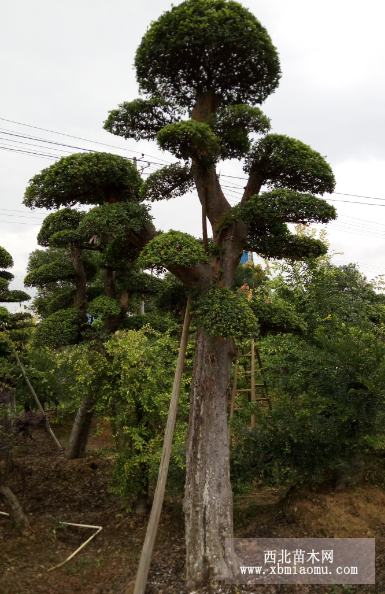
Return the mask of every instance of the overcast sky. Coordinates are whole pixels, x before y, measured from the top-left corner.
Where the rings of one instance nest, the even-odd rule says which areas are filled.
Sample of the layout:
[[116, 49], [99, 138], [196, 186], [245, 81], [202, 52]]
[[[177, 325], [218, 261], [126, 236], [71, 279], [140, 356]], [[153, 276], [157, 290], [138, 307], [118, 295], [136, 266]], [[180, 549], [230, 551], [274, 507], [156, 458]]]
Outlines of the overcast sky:
[[[101, 127], [108, 112], [123, 101], [135, 99], [139, 95], [133, 67], [134, 53], [148, 25], [172, 5], [168, 0], [33, 0], [16, 0], [0, 3], [0, 53], [1, 83], [0, 118], [0, 242], [14, 257], [16, 278], [10, 288], [21, 288], [29, 253], [37, 247], [36, 237], [43, 214], [40, 210], [32, 212], [22, 205], [23, 194], [30, 178], [55, 161], [51, 158], [16, 152], [21, 150], [61, 156], [78, 150], [48, 143], [43, 150], [41, 141], [9, 135], [19, 134], [84, 148], [109, 151], [131, 157], [143, 153], [149, 161], [171, 160], [170, 156], [159, 152], [154, 143], [127, 141], [106, 133]], [[385, 82], [384, 78], [385, 38], [383, 31], [385, 5], [377, 0], [324, 0], [320, 2], [305, 0], [248, 0], [243, 2], [267, 29], [280, 55], [283, 76], [279, 88], [261, 107], [272, 120], [273, 131], [296, 137], [326, 156], [336, 175], [338, 193], [360, 195], [383, 200], [368, 199], [336, 194], [332, 196], [339, 215], [338, 221], [328, 226], [331, 249], [344, 254], [334, 257], [335, 262], [357, 262], [369, 277], [385, 272], [383, 251], [385, 246], [385, 190], [383, 186], [385, 158]], [[155, 226], [164, 230], [173, 228], [200, 235], [200, 210], [196, 197], [191, 196], [154, 205]], [[235, 161], [220, 166], [221, 174], [244, 177], [241, 166]], [[9, 122], [3, 119], [87, 139], [90, 143]], [[237, 200], [237, 188], [228, 188], [225, 193], [232, 202]], [[112, 144], [116, 149], [93, 144], [95, 142]], [[151, 165], [143, 171], [148, 172], [159, 165]]]

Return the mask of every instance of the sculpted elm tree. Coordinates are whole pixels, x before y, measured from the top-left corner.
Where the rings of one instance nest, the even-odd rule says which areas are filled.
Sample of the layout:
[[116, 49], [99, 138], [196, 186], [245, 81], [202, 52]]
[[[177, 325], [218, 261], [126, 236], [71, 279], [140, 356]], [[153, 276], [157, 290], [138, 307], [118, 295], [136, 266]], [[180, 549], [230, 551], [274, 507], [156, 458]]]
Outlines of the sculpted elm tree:
[[[137, 77], [143, 98], [127, 103], [110, 112], [104, 127], [110, 132], [127, 138], [155, 140], [160, 148], [171, 153], [178, 161], [149, 176], [142, 191], [142, 196], [152, 201], [182, 196], [195, 186], [202, 212], [203, 243], [186, 234], [173, 231], [153, 237], [153, 231], [142, 237], [148, 244], [142, 252], [139, 261], [143, 268], [154, 266], [166, 268], [179, 278], [192, 295], [198, 323], [195, 360], [192, 384], [187, 452], [187, 472], [184, 504], [186, 527], [187, 562], [187, 583], [192, 588], [206, 579], [225, 578], [231, 571], [224, 558], [224, 538], [232, 536], [232, 496], [229, 473], [229, 448], [226, 410], [233, 352], [232, 337], [249, 334], [256, 325], [246, 301], [230, 290], [243, 250], [252, 250], [268, 258], [287, 258], [300, 259], [320, 256], [327, 248], [318, 240], [291, 234], [287, 226], [291, 222], [326, 222], [335, 217], [335, 209], [316, 196], [333, 191], [335, 183], [332, 171], [322, 156], [298, 140], [277, 134], [268, 134], [270, 123], [258, 106], [277, 88], [280, 76], [279, 56], [267, 32], [250, 12], [232, 0], [188, 0], [166, 12], [150, 25], [136, 53], [135, 62]], [[218, 164], [224, 159], [238, 159], [243, 161], [248, 180], [240, 203], [233, 209], [224, 195], [217, 171]], [[211, 227], [212, 241], [207, 238], [207, 218]]]
[[[33, 178], [26, 191], [24, 203], [33, 208], [60, 209], [46, 217], [38, 236], [38, 243], [49, 250], [31, 255], [28, 275], [25, 280], [25, 285], [38, 287], [39, 293], [36, 303], [39, 314], [45, 314], [36, 331], [36, 343], [55, 348], [79, 342], [81, 338], [81, 331], [87, 323], [87, 313], [101, 320], [104, 334], [113, 334], [127, 314], [130, 298], [133, 294], [142, 296], [156, 294], [162, 281], [136, 270], [135, 265], [143, 241], [141, 237], [143, 233], [145, 238], [154, 231], [147, 208], [141, 202], [140, 194], [142, 180], [134, 165], [122, 157], [105, 153], [89, 154], [76, 154], [63, 158]], [[78, 458], [84, 456], [92, 420], [95, 401], [94, 392], [90, 390], [79, 409], [66, 450], [67, 458]], [[88, 212], [77, 211], [75, 205], [93, 205]]]

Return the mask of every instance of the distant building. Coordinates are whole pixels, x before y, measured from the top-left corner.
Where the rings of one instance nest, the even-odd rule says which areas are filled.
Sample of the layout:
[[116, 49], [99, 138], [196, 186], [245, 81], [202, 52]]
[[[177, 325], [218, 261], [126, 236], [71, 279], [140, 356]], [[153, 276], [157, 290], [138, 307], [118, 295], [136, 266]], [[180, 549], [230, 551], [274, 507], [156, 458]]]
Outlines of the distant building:
[[244, 251], [240, 262], [241, 264], [245, 264], [246, 262], [251, 261], [253, 264], [254, 262], [253, 257], [253, 253]]

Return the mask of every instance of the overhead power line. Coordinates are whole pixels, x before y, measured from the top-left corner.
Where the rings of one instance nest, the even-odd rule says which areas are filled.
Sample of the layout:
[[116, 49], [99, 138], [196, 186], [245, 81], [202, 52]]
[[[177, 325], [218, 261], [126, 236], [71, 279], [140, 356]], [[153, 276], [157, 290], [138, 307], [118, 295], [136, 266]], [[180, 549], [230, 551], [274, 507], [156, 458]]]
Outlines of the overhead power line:
[[329, 198], [325, 198], [325, 200], [336, 202], [340, 202], [352, 204], [359, 204], [367, 206], [385, 207], [385, 204], [381, 204], [369, 203], [361, 202], [357, 201], [343, 200]]
[[[13, 140], [16, 138], [35, 141], [49, 144], [52, 151], [66, 152], [64, 150], [56, 147], [63, 147], [67, 149], [73, 149], [91, 153], [98, 152], [92, 149], [71, 145], [39, 137], [25, 135], [25, 134], [11, 130], [0, 128], [0, 134], [10, 136], [14, 139], [0, 138], [4, 142], [24, 145], [41, 149], [40, 151], [27, 149], [23, 146], [8, 146], [0, 145], [0, 150], [4, 150], [21, 154], [48, 159], [58, 159], [58, 155], [50, 153], [45, 147], [20, 140]], [[164, 159], [152, 156], [142, 152], [88, 139], [27, 124], [5, 118], [0, 118], [0, 120], [26, 127], [43, 131], [91, 143], [116, 149], [122, 151], [141, 154], [143, 158], [139, 160], [144, 164], [139, 171], [143, 175], [147, 175], [157, 170], [154, 166], [158, 165], [162, 166], [166, 163], [171, 163]], [[243, 193], [244, 186], [227, 181], [227, 185], [223, 185], [226, 194], [230, 193], [231, 197], [228, 199], [231, 204], [236, 204], [235, 197], [240, 198]], [[326, 197], [328, 201], [369, 206], [385, 206], [385, 204], [370, 203], [358, 201], [344, 200]], [[335, 192], [332, 194], [343, 196], [356, 197], [384, 202], [385, 198], [373, 197], [362, 195], [358, 195], [339, 192]], [[248, 180], [244, 177], [227, 175], [223, 174], [219, 174], [219, 176], [227, 179], [238, 179], [244, 181]], [[158, 161], [143, 160], [145, 155]], [[132, 158], [126, 157], [131, 160]]]
[[[24, 213], [28, 213], [28, 211], [22, 210], [12, 209], [0, 208], [0, 212], [2, 210], [10, 212], [20, 212], [26, 214]], [[46, 213], [44, 214], [48, 214], [50, 213]]]
[[[33, 140], [38, 140], [45, 143], [72, 148], [79, 150], [84, 150], [84, 151], [93, 153], [94, 152], [92, 149], [88, 149], [71, 145], [69, 145], [48, 140], [37, 137], [32, 137], [21, 134], [17, 134], [13, 132], [5, 131], [6, 130], [0, 128], [0, 133], [15, 137]], [[19, 142], [23, 144], [25, 144], [20, 141]]]
[[[95, 141], [76, 136], [39, 127], [23, 123], [0, 117], [0, 121], [5, 121], [19, 125], [48, 132], [54, 134], [60, 135], [91, 143], [118, 149], [120, 150], [142, 154], [147, 155], [139, 151], [119, 147], [98, 141]], [[169, 163], [169, 161], [156, 157], [147, 154], [149, 157], [157, 159], [160, 161], [164, 161], [165, 163]]]
[[385, 271], [385, 267], [379, 267], [364, 263], [356, 261], [354, 262], [350, 261], [346, 261], [336, 260], [335, 263], [338, 264], [356, 264], [367, 268], [371, 268], [374, 270], [376, 270]]
[[44, 158], [53, 158], [57, 160], [58, 156], [45, 154], [36, 152], [37, 151], [30, 151], [19, 149], [8, 147], [0, 146], [1, 151], [2, 150], [6, 150], [11, 152], [15, 152], [28, 155], [38, 156]]
[[32, 226], [38, 226], [41, 224], [39, 223], [27, 223], [15, 221], [0, 221], [0, 223], [16, 224], [20, 224]]
[[369, 223], [377, 225], [379, 225], [383, 226], [383, 223], [380, 223], [372, 221], [362, 220], [362, 219], [357, 217], [353, 217], [349, 215], [345, 215], [344, 213], [343, 217], [346, 218], [357, 220], [361, 222]]

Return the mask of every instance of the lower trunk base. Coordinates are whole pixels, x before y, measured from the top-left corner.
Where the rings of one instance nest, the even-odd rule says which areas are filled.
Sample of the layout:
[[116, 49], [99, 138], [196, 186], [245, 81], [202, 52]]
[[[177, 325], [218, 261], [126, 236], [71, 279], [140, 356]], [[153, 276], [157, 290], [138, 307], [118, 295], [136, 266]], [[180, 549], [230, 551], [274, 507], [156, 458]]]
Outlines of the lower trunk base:
[[69, 459], [76, 459], [84, 457], [86, 450], [90, 431], [94, 412], [93, 407], [93, 394], [88, 394], [79, 408], [76, 417], [65, 452], [65, 457]]
[[13, 493], [10, 488], [4, 485], [0, 485], [0, 495], [4, 501], [8, 512], [16, 527], [29, 528], [29, 522], [27, 516], [25, 515], [17, 498]]
[[138, 515], [143, 515], [147, 513], [148, 496], [147, 493], [142, 493], [138, 495], [138, 496], [135, 503], [135, 514]]
[[232, 491], [230, 481], [229, 446], [227, 412], [233, 350], [231, 341], [207, 334], [199, 328], [197, 334], [194, 368], [190, 401], [190, 409], [187, 448], [186, 482], [184, 504], [186, 531], [186, 550], [187, 584], [189, 588], [194, 588], [205, 582], [217, 583], [232, 576], [233, 556], [228, 559], [225, 555], [225, 539], [233, 537], [233, 511]]

